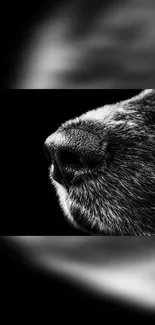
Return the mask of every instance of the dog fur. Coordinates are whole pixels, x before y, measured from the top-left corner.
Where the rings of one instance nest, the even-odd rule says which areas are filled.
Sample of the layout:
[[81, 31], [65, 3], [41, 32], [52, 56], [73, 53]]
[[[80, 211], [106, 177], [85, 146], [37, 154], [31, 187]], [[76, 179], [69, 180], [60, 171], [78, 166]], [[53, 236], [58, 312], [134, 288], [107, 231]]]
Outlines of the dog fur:
[[[63, 131], [77, 127], [89, 130], [98, 135], [101, 141], [101, 147], [93, 150], [96, 156], [101, 151], [102, 157], [101, 161], [93, 167], [86, 164], [79, 169], [73, 168], [74, 177], [73, 181], [68, 188], [53, 179], [54, 165], [50, 166], [50, 178], [56, 190], [60, 204], [68, 220], [75, 226], [84, 229], [92, 234], [124, 236], [128, 235], [141, 236], [149, 236], [155, 234], [155, 90], [148, 89], [143, 91], [138, 95], [130, 99], [112, 105], [108, 105], [88, 112], [77, 118], [64, 123], [55, 133], [46, 140], [46, 145], [51, 149], [53, 142], [58, 145], [63, 143]], [[78, 140], [72, 131], [72, 139], [78, 146]], [[88, 133], [88, 143], [92, 144], [91, 133]]]

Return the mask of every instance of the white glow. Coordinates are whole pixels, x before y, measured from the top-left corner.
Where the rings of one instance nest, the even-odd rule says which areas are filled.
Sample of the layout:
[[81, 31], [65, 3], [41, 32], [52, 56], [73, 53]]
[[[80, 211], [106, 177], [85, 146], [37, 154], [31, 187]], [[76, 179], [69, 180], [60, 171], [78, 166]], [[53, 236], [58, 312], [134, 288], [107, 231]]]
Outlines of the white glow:
[[150, 237], [150, 244], [143, 239], [139, 238], [117, 238], [113, 237], [105, 238], [101, 237], [73, 236], [63, 237], [65, 236], [12, 236], [4, 239], [20, 248], [23, 256], [23, 252], [26, 258], [31, 263], [42, 269], [50, 274], [59, 274], [73, 283], [86, 290], [90, 290], [96, 294], [104, 297], [108, 296], [119, 301], [121, 303], [132, 304], [141, 308], [155, 311], [155, 256], [154, 239]]

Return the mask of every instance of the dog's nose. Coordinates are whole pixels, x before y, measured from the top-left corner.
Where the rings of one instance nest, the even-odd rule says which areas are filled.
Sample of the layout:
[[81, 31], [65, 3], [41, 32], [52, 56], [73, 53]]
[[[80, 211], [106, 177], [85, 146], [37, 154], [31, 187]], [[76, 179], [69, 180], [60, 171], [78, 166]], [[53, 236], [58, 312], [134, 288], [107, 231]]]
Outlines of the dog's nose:
[[83, 129], [75, 128], [69, 128], [61, 131], [57, 131], [48, 137], [45, 143], [46, 156], [51, 160], [52, 164], [52, 175], [54, 179], [60, 183], [64, 183], [67, 187], [71, 184], [74, 177], [76, 173], [80, 174], [80, 171], [83, 171], [89, 168], [93, 168], [100, 162], [103, 157], [103, 153], [101, 139], [97, 134], [93, 134], [89, 131]]

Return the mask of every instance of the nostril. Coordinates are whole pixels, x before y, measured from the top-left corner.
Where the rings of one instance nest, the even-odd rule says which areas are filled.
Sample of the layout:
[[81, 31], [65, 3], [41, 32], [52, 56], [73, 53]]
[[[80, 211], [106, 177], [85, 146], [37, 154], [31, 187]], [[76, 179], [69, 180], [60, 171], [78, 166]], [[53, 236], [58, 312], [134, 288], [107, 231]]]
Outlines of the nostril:
[[45, 154], [48, 160], [53, 166], [50, 170], [51, 176], [58, 182], [68, 187], [72, 184], [75, 179], [86, 173], [88, 169], [96, 168], [97, 165], [102, 161], [105, 154], [105, 147], [102, 142], [102, 139], [97, 135], [89, 131], [83, 129], [75, 128], [67, 128], [69, 129], [59, 130], [51, 135], [46, 139], [44, 148]]
[[62, 149], [62, 147], [60, 151], [59, 149], [57, 153], [57, 158], [60, 164], [60, 165], [66, 167], [64, 166], [70, 167], [68, 166], [75, 168], [82, 167], [84, 165], [84, 161], [82, 160], [82, 156], [80, 156], [80, 155], [65, 148], [66, 149]]

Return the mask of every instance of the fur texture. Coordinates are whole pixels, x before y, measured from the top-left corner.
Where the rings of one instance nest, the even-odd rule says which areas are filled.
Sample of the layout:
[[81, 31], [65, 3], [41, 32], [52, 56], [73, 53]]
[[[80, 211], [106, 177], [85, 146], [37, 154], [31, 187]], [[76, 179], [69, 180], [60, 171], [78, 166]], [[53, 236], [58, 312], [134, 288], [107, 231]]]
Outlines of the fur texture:
[[[86, 113], [78, 118], [69, 121], [64, 124], [53, 134], [47, 139], [45, 143], [49, 150], [52, 158], [52, 166], [50, 169], [50, 178], [56, 189], [62, 209], [69, 220], [76, 226], [86, 230], [93, 234], [106, 235], [133, 235], [138, 236], [155, 234], [155, 91], [150, 89], [144, 91], [134, 98], [112, 105], [108, 105]], [[81, 157], [86, 157], [86, 161], [69, 164], [63, 160], [63, 165], [61, 164], [57, 154], [60, 148], [66, 148], [66, 146]], [[57, 167], [65, 176], [70, 174], [70, 181], [62, 182], [54, 177], [56, 167], [55, 162], [58, 163]], [[80, 137], [80, 128], [86, 133], [86, 137]], [[95, 163], [92, 163], [93, 158]]]

